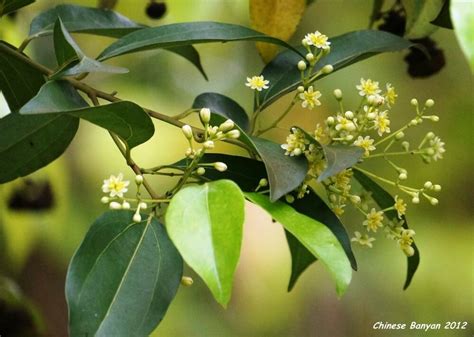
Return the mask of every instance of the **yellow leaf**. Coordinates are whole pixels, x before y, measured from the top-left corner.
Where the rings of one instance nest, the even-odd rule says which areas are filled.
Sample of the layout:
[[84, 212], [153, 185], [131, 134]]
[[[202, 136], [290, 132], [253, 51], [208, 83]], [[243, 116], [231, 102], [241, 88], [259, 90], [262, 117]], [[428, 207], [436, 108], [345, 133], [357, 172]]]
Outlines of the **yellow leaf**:
[[[250, 0], [250, 20], [252, 28], [271, 36], [279, 38], [287, 42], [294, 33], [303, 15], [306, 5], [306, 0]], [[259, 42], [256, 44], [260, 54], [266, 64], [277, 54], [277, 46]]]

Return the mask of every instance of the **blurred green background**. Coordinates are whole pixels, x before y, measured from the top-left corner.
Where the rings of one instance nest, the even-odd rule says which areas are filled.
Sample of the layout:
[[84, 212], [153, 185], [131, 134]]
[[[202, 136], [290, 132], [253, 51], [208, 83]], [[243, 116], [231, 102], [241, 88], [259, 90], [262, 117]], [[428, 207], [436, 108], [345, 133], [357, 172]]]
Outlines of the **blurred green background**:
[[[378, 236], [373, 249], [354, 248], [359, 268], [347, 293], [339, 300], [329, 275], [320, 264], [313, 265], [304, 273], [291, 293], [286, 292], [290, 269], [290, 257], [282, 229], [254, 207], [248, 206], [242, 257], [238, 267], [232, 300], [226, 311], [215, 303], [205, 285], [188, 269], [185, 274], [193, 276], [195, 283], [190, 289], [181, 287], [165, 318], [153, 336], [176, 337], [228, 337], [451, 336], [472, 336], [474, 332], [473, 288], [472, 169], [473, 87], [472, 76], [452, 31], [440, 29], [432, 36], [445, 53], [446, 65], [438, 74], [426, 79], [414, 79], [408, 76], [403, 58], [406, 52], [380, 55], [340, 71], [318, 82], [316, 87], [323, 93], [322, 106], [312, 111], [297, 108], [280, 124], [286, 128], [267, 133], [268, 137], [283, 142], [289, 126], [296, 124], [310, 128], [337, 108], [330, 94], [335, 87], [342, 89], [348, 102], [358, 102], [355, 86], [361, 77], [392, 83], [398, 91], [398, 102], [392, 112], [393, 130], [414, 115], [409, 100], [416, 96], [423, 103], [428, 97], [437, 101], [433, 111], [442, 118], [438, 124], [427, 123], [411, 132], [409, 138], [420, 140], [431, 129], [447, 143], [445, 159], [428, 165], [419, 160], [400, 161], [409, 172], [409, 183], [420, 186], [428, 179], [443, 186], [438, 207], [431, 207], [425, 202], [416, 207], [410, 205], [408, 219], [411, 227], [416, 230], [416, 241], [421, 253], [421, 264], [410, 289], [402, 291], [407, 260], [394, 243]], [[105, 208], [100, 203], [102, 178], [122, 171], [130, 180], [133, 176], [105, 131], [82, 121], [79, 133], [64, 156], [32, 176], [34, 180], [50, 179], [55, 197], [55, 205], [52, 211], [37, 213], [17, 212], [7, 209], [7, 202], [14, 188], [24, 183], [20, 180], [0, 186], [1, 273], [15, 280], [42, 315], [46, 328], [46, 336], [67, 336], [67, 311], [63, 290], [67, 264], [91, 223]], [[253, 43], [215, 44], [197, 46], [210, 81], [206, 82], [194, 67], [185, 60], [164, 51], [152, 51], [119, 58], [112, 63], [130, 68], [130, 74], [112, 76], [93, 75], [87, 78], [87, 82], [105, 91], [118, 90], [118, 96], [171, 115], [184, 111], [198, 94], [208, 91], [220, 92], [236, 100], [249, 111], [252, 103], [252, 94], [244, 85], [246, 76], [259, 73], [263, 65]], [[177, 22], [209, 20], [249, 25], [247, 0], [168, 0], [168, 12], [163, 20], [149, 20], [144, 13], [147, 1], [119, 0], [116, 10], [137, 21], [151, 26]], [[331, 37], [351, 31], [367, 28], [372, 1], [318, 1], [308, 8], [292, 42], [297, 45], [306, 32], [318, 30]], [[153, 140], [133, 151], [134, 159], [144, 167], [174, 161], [182, 157], [186, 145], [178, 130], [158, 122]], [[39, 12], [62, 2], [43, 0], [19, 12], [15, 19], [3, 18], [0, 22], [0, 38], [18, 46], [27, 34], [29, 23]], [[444, 323], [450, 321], [468, 321], [467, 330], [413, 331], [374, 331], [371, 326], [378, 321], [396, 323]], [[27, 54], [48, 65], [55, 66], [51, 38], [41, 38], [28, 47]], [[96, 55], [112, 40], [85, 35], [75, 35], [81, 47], [90, 55]], [[279, 112], [288, 102], [288, 96], [264, 112], [267, 117]], [[155, 182], [161, 191], [171, 184], [169, 180], [157, 178]], [[362, 220], [346, 221], [350, 233], [359, 227]], [[95, 7], [95, 1], [67, 1]]]

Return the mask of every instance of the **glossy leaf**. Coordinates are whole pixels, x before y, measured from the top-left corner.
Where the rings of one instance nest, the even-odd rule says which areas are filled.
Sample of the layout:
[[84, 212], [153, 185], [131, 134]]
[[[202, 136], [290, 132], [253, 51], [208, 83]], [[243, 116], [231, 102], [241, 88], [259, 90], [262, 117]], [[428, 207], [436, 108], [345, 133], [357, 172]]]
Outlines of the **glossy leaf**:
[[364, 153], [364, 150], [361, 148], [356, 146], [340, 145], [323, 145], [323, 149], [327, 165], [325, 169], [318, 178], [318, 183], [326, 179], [339, 173], [345, 169], [351, 167], [359, 161]]
[[384, 5], [385, 0], [373, 0], [372, 8], [372, 12], [370, 18], [369, 27], [371, 28], [375, 22], [376, 21], [380, 18], [381, 12]]
[[51, 75], [50, 78], [53, 79], [62, 77], [94, 72], [117, 73], [127, 73], [129, 69], [107, 65], [90, 58], [85, 55], [66, 29], [63, 24], [60, 18], [58, 18], [55, 25], [54, 32], [54, 44], [56, 57], [59, 67], [55, 74]]
[[450, 15], [450, 4], [451, 0], [444, 0], [443, 6], [442, 7], [440, 11], [436, 17], [431, 23], [437, 26], [442, 27], [448, 29], [453, 29], [453, 26]]
[[166, 223], [168, 234], [186, 262], [205, 282], [218, 302], [225, 307], [230, 299], [235, 269], [239, 258], [242, 238], [242, 227], [244, 220], [244, 198], [242, 192], [234, 182], [227, 180], [219, 180], [214, 182], [189, 186], [179, 191], [172, 199], [166, 214]]
[[45, 84], [37, 95], [21, 108], [20, 113], [26, 115], [51, 114], [54, 116], [64, 116], [65, 114], [79, 117], [108, 130], [116, 134], [132, 148], [150, 139], [154, 133], [154, 126], [148, 114], [139, 106], [134, 103], [126, 101], [122, 101], [94, 107], [90, 107], [85, 101], [69, 83], [64, 81], [50, 81]]
[[52, 34], [57, 18], [61, 18], [64, 25], [69, 32], [85, 33], [104, 36], [114, 37], [118, 38], [137, 30], [144, 28], [145, 26], [136, 23], [114, 11], [67, 4], [69, 5], [59, 5], [40, 14], [33, 19], [30, 26], [29, 36], [32, 38]]
[[[276, 37], [284, 41], [288, 41], [295, 32], [301, 20], [306, 8], [306, 0], [250, 0], [249, 4], [250, 14], [250, 19], [251, 27], [256, 30], [264, 33], [270, 36]], [[265, 43], [257, 42], [257, 48], [265, 63], [268, 63], [277, 53], [277, 46]]]
[[16, 51], [16, 48], [0, 40], [0, 88], [8, 104], [11, 111], [16, 111], [35, 95], [44, 83], [45, 82], [44, 77], [38, 70], [23, 62], [10, 54], [6, 50]]
[[155, 218], [137, 223], [132, 221], [133, 211], [108, 211], [94, 222], [80, 246], [73, 257], [68, 270], [66, 282], [66, 294], [69, 310], [69, 332], [71, 337], [96, 336], [134, 337], [149, 336], [162, 319], [175, 295], [180, 283], [183, 267], [180, 255], [168, 237], [164, 229]]
[[[360, 183], [365, 190], [371, 192], [371, 196], [381, 209], [384, 209], [393, 206], [395, 202], [394, 198], [380, 186], [370, 178], [366, 175], [360, 171], [354, 168], [354, 176], [356, 180]], [[413, 242], [412, 247], [414, 248], [415, 252], [413, 256], [407, 257], [407, 274], [405, 282], [403, 289], [407, 289], [410, 284], [417, 269], [420, 261], [420, 257], [419, 250]], [[386, 212], [387, 217], [390, 219], [396, 219], [397, 215], [396, 211], [392, 210]], [[404, 221], [403, 227], [408, 228], [407, 220], [404, 215], [402, 218]]]
[[4, 183], [29, 174], [47, 165], [57, 158], [66, 150], [76, 133], [78, 128], [79, 120], [73, 116], [65, 115], [31, 116], [24, 116], [17, 113], [12, 113], [0, 119], [0, 158], [0, 183]]
[[[346, 255], [350, 262], [352, 269], [357, 270], [357, 263], [351, 247], [350, 239], [343, 225], [338, 218], [320, 197], [309, 187], [309, 192], [303, 199], [296, 199], [290, 206], [300, 213], [310, 217], [322, 223], [329, 228], [336, 237], [344, 250]], [[289, 244], [292, 257], [292, 272], [288, 289], [289, 292], [293, 287], [301, 273], [316, 259], [311, 259], [312, 254], [303, 245], [298, 242], [289, 242], [292, 240], [287, 236], [287, 240]]]
[[295, 49], [283, 41], [266, 35], [243, 26], [238, 25], [214, 22], [193, 22], [189, 23], [180, 23], [148, 28], [143, 29], [129, 34], [118, 40], [103, 51], [99, 57], [99, 60], [104, 60], [122, 55], [145, 50], [175, 47], [202, 43], [240, 41], [258, 41], [276, 44], [295, 51]]
[[230, 98], [222, 94], [209, 92], [210, 93], [204, 93], [197, 96], [192, 104], [192, 108], [198, 109], [205, 108], [209, 108], [212, 113], [218, 114], [232, 120], [244, 131], [248, 131], [249, 127], [249, 120], [247, 115], [245, 111], [237, 102]]
[[346, 290], [351, 280], [352, 274], [350, 263], [343, 249], [335, 235], [324, 224], [298, 212], [290, 206], [280, 201], [272, 202], [267, 196], [257, 193], [245, 193], [246, 197], [251, 201], [261, 207], [269, 213], [271, 217], [283, 225], [283, 227], [295, 237], [316, 257], [324, 264], [331, 274], [336, 284], [336, 290], [338, 295], [342, 295]]
[[[383, 52], [390, 52], [402, 50], [411, 46], [412, 43], [398, 36], [386, 32], [373, 30], [362, 30], [344, 34], [330, 39], [331, 43], [331, 52], [317, 63], [314, 72], [318, 71], [325, 65], [330, 64], [334, 67], [334, 71], [339, 70], [349, 65]], [[296, 66], [301, 59], [299, 55], [289, 51], [283, 51], [263, 69], [262, 74], [270, 83], [268, 89], [263, 91], [259, 94], [261, 106], [266, 107], [280, 97], [296, 89], [301, 83], [301, 75]], [[299, 46], [299, 51], [304, 53], [305, 49]]]
[[474, 7], [471, 2], [460, 0], [451, 0], [450, 9], [451, 18], [454, 26], [455, 34], [463, 52], [471, 68], [471, 72], [474, 72], [474, 39], [472, 38], [474, 35]]
[[292, 234], [285, 229], [285, 234], [291, 256], [291, 272], [287, 290], [289, 292], [293, 289], [297, 281], [303, 272], [312, 264], [317, 261], [317, 258]]
[[[114, 11], [96, 8], [85, 7], [76, 5], [59, 5], [54, 8], [46, 11], [35, 17], [31, 23], [29, 37], [31, 39], [52, 34], [56, 20], [60, 17], [68, 33], [83, 33], [104, 36], [119, 38], [133, 32], [147, 27], [147, 26], [136, 23]], [[177, 54], [185, 58], [195, 65], [207, 80], [207, 77], [201, 64], [200, 57], [196, 49], [192, 45], [170, 48], [165, 49]]]
[[406, 12], [406, 17], [405, 38], [418, 39], [423, 38], [433, 33], [438, 28], [430, 22], [434, 20], [441, 9], [445, 0], [400, 0]]
[[[237, 127], [241, 132], [240, 140], [260, 156], [265, 166], [267, 172], [270, 188], [270, 197], [272, 201], [280, 199], [281, 197], [297, 188], [302, 183], [306, 176], [308, 168], [307, 161], [302, 157], [294, 157], [286, 156], [284, 151], [281, 147], [281, 145], [269, 140], [257, 137], [250, 137], [241, 129]], [[218, 125], [228, 119], [218, 114], [212, 114], [211, 121], [211, 125]]]
[[34, 0], [1, 0], [0, 3], [0, 17], [7, 14], [11, 12], [13, 12], [34, 2], [36, 1]]

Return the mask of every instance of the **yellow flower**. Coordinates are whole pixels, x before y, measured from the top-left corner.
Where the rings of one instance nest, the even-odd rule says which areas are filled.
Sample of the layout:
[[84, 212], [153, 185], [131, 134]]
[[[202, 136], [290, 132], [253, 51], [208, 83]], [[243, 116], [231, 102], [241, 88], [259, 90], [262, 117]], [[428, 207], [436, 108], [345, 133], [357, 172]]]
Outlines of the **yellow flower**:
[[396, 92], [394, 87], [389, 83], [387, 83], [386, 86], [386, 90], [385, 99], [386, 99], [388, 103], [387, 105], [390, 106], [394, 104], [395, 104], [396, 99], [398, 96]]
[[322, 96], [321, 95], [320, 91], [314, 91], [313, 86], [309, 86], [309, 88], [300, 94], [299, 97], [302, 101], [302, 107], [305, 108], [309, 108], [310, 110], [316, 106], [321, 106], [321, 102], [317, 99]]
[[400, 236], [398, 240], [398, 243], [400, 247], [407, 256], [413, 256], [415, 251], [413, 247], [412, 248], [413, 238], [414, 234], [415, 236], [415, 231], [414, 231], [410, 229], [403, 229], [400, 234]]
[[346, 206], [344, 205], [339, 205], [332, 207], [332, 210], [337, 217], [341, 217], [344, 213], [344, 209], [342, 209]]
[[316, 47], [316, 48], [325, 49], [329, 49], [330, 47], [331, 42], [328, 41], [328, 37], [326, 35], [322, 34], [318, 31], [315, 31], [317, 32], [307, 34], [304, 39], [304, 44], [308, 45], [312, 45]]
[[114, 197], [117, 196], [121, 198], [122, 198], [124, 193], [128, 191], [127, 185], [128, 186], [129, 185], [129, 181], [124, 181], [123, 179], [123, 175], [124, 174], [120, 173], [116, 176], [112, 175], [107, 179], [103, 181], [102, 190], [105, 193], [109, 193], [110, 197]]
[[261, 89], [268, 89], [269, 87], [268, 88], [269, 81], [264, 79], [265, 78], [261, 75], [262, 76], [254, 76], [251, 78], [247, 77], [247, 81], [246, 86], [247, 86], [254, 90], [261, 91], [263, 90]]
[[390, 133], [390, 120], [389, 120], [387, 111], [382, 111], [384, 112], [379, 112], [375, 118], [374, 123], [375, 128], [376, 128], [379, 135], [380, 136], [382, 136], [384, 132], [385, 133]]
[[380, 93], [381, 91], [379, 88], [379, 82], [373, 81], [370, 79], [365, 80], [361, 77], [360, 84], [361, 85], [356, 85], [356, 87], [359, 91], [359, 95], [362, 96], [376, 95]]
[[285, 155], [294, 156], [298, 156], [302, 154], [306, 148], [306, 144], [308, 144], [308, 142], [304, 134], [301, 130], [297, 129], [293, 129], [295, 130], [287, 136], [286, 140], [286, 144], [281, 145], [281, 146], [285, 151], [286, 149]]
[[338, 131], [345, 130], [350, 131], [354, 131], [356, 128], [354, 122], [340, 115], [338, 115], [337, 118], [337, 123], [335, 127], [336, 130]]
[[432, 159], [436, 161], [443, 158], [442, 154], [446, 151], [444, 147], [445, 143], [441, 141], [442, 140], [438, 137], [433, 138], [435, 139], [430, 140], [430, 144], [432, 151], [433, 149], [433, 154], [431, 155]]
[[404, 214], [405, 216], [406, 210], [406, 206], [407, 206], [403, 199], [402, 199], [397, 196], [399, 195], [395, 196], [395, 202], [394, 207], [398, 214], [398, 218], [401, 219]]
[[372, 144], [374, 143], [374, 139], [371, 139], [370, 136], [366, 136], [366, 137], [359, 136], [355, 142], [354, 141], [354, 145], [363, 148], [365, 151], [364, 156], [366, 156], [366, 157], [370, 155], [370, 151], [373, 151], [377, 148]]
[[329, 141], [329, 137], [327, 133], [326, 134], [326, 129], [318, 123], [314, 132], [314, 137], [318, 142], [323, 143], [328, 143]]
[[352, 243], [353, 242], [356, 242], [363, 246], [368, 246], [366, 247], [372, 248], [373, 247], [372, 242], [376, 240], [374, 239], [376, 238], [370, 237], [366, 234], [362, 235], [360, 232], [356, 231], [357, 232], [354, 232], [355, 237], [351, 238]]
[[372, 208], [370, 212], [367, 214], [366, 219], [363, 223], [363, 225], [367, 227], [367, 231], [371, 231], [375, 232], [379, 229], [378, 228], [383, 226], [382, 222], [384, 218], [383, 215], [384, 213], [381, 211], [376, 212], [375, 208]]

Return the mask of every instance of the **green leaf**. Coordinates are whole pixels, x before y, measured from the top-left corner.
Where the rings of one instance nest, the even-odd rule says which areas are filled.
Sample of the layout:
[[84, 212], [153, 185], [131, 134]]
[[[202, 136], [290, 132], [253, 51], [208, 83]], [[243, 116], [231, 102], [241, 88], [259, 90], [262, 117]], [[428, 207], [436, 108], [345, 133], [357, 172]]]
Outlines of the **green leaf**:
[[295, 51], [297, 50], [278, 38], [271, 37], [243, 26], [214, 22], [192, 22], [190, 23], [180, 23], [148, 28], [143, 29], [129, 34], [118, 40], [103, 51], [99, 56], [99, 60], [104, 60], [122, 55], [145, 50], [174, 47], [202, 43], [240, 41], [258, 41], [276, 44]]
[[205, 108], [209, 108], [213, 113], [218, 114], [232, 120], [244, 131], [248, 131], [249, 127], [249, 120], [247, 115], [244, 109], [235, 101], [228, 97], [218, 93], [211, 93], [204, 93], [197, 96], [192, 104], [192, 108], [198, 109]]
[[453, 29], [453, 26], [450, 15], [450, 0], [444, 0], [443, 6], [437, 16], [431, 23], [437, 26], [442, 27], [448, 29]]
[[[320, 60], [315, 67], [313, 73], [317, 72], [324, 66], [328, 64], [332, 65], [336, 71], [357, 62], [383, 52], [390, 52], [402, 50], [413, 45], [411, 42], [393, 34], [381, 31], [371, 30], [362, 30], [344, 34], [330, 39], [331, 43], [331, 52], [325, 57]], [[290, 51], [283, 51], [263, 69], [262, 74], [269, 82], [269, 89], [260, 92], [259, 96], [262, 108], [267, 106], [280, 97], [296, 89], [301, 83], [301, 75], [296, 65], [302, 57]], [[299, 52], [305, 53], [304, 47], [298, 47]], [[327, 75], [322, 75], [319, 79]]]
[[74, 255], [68, 269], [66, 284], [66, 294], [69, 310], [69, 332], [71, 337], [96, 336], [134, 337], [149, 336], [162, 319], [175, 295], [181, 280], [183, 267], [181, 257], [169, 239], [164, 229], [155, 218], [136, 223], [132, 221], [133, 211], [108, 211], [93, 223], [84, 240]]
[[[391, 207], [396, 203], [393, 197], [375, 182], [370, 178], [360, 171], [354, 168], [354, 175], [355, 179], [359, 182], [364, 189], [371, 192], [371, 196], [381, 209]], [[412, 247], [414, 248], [415, 252], [413, 256], [407, 257], [407, 274], [405, 282], [403, 289], [407, 289], [410, 284], [417, 269], [420, 261], [420, 257], [419, 250], [413, 242]], [[386, 212], [387, 217], [391, 219], [396, 219], [397, 215], [396, 211], [392, 210]], [[402, 218], [404, 221], [403, 227], [408, 228], [407, 220], [404, 215]]]
[[406, 12], [406, 18], [405, 37], [411, 39], [418, 39], [423, 38], [433, 33], [438, 27], [430, 23], [430, 22], [434, 20], [441, 9], [445, 0], [400, 0]]
[[[267, 172], [270, 188], [270, 197], [272, 201], [280, 199], [281, 197], [297, 188], [302, 183], [306, 176], [308, 169], [308, 164], [305, 158], [301, 157], [291, 157], [286, 155], [280, 144], [258, 137], [250, 137], [241, 129], [237, 126], [241, 133], [240, 140], [260, 156], [265, 166]], [[228, 119], [218, 114], [212, 114], [211, 119], [211, 125], [218, 125]]]
[[328, 178], [337, 174], [347, 168], [351, 167], [358, 162], [364, 153], [364, 150], [360, 147], [344, 145], [323, 145], [323, 149], [327, 165], [324, 171], [319, 176], [317, 181], [320, 182]]
[[301, 274], [313, 263], [317, 261], [317, 258], [294, 236], [289, 232], [285, 229], [285, 234], [291, 255], [291, 272], [290, 279], [288, 285], [287, 291], [290, 292], [294, 287]]
[[0, 158], [0, 183], [4, 183], [29, 174], [45, 166], [53, 161], [61, 155], [69, 145], [76, 133], [79, 125], [79, 120], [73, 116], [65, 115], [33, 116], [24, 116], [17, 113], [12, 113], [0, 119]]
[[454, 30], [459, 43], [463, 52], [466, 57], [469, 64], [473, 73], [474, 71], [474, 39], [472, 38], [474, 34], [474, 7], [471, 2], [467, 1], [459, 0], [451, 0], [450, 11], [452, 21], [454, 26]]
[[381, 13], [385, 0], [373, 0], [372, 11], [370, 18], [369, 27], [370, 28], [372, 28], [374, 23], [379, 19], [380, 19]]
[[188, 265], [204, 280], [215, 298], [221, 305], [226, 306], [230, 299], [234, 274], [240, 254], [242, 235], [242, 227], [244, 220], [244, 198], [242, 192], [234, 182], [227, 180], [221, 180], [201, 185], [193, 185], [180, 190], [172, 199], [166, 214], [166, 223], [168, 234]]
[[11, 111], [16, 111], [35, 95], [44, 83], [45, 82], [44, 77], [40, 72], [26, 63], [11, 55], [7, 50], [16, 51], [16, 48], [0, 40], [0, 91], [2, 91]]
[[95, 107], [90, 107], [87, 103], [67, 81], [49, 81], [42, 87], [37, 95], [21, 108], [20, 113], [25, 115], [50, 114], [53, 116], [63, 116], [66, 114], [81, 118], [108, 130], [116, 134], [132, 148], [143, 143], [152, 137], [154, 133], [154, 126], [148, 114], [139, 106], [134, 103], [126, 101], [122, 101]]
[[129, 69], [107, 65], [90, 58], [85, 55], [70, 35], [59, 18], [58, 18], [55, 25], [54, 32], [54, 44], [56, 57], [59, 67], [57, 71], [49, 77], [50, 79], [54, 79], [66, 76], [72, 76], [84, 73], [98, 72], [113, 73], [127, 73]]
[[272, 203], [267, 196], [257, 193], [245, 193], [246, 197], [251, 201], [266, 210], [274, 219], [282, 224], [284, 228], [300, 241], [308, 250], [324, 264], [331, 274], [336, 284], [336, 290], [338, 295], [342, 295], [346, 290], [351, 280], [352, 274], [350, 263], [341, 245], [335, 235], [324, 224], [298, 212], [290, 206], [282, 202], [278, 201]]
[[[336, 237], [344, 250], [346, 255], [350, 262], [352, 269], [357, 270], [357, 263], [354, 255], [352, 251], [350, 239], [343, 225], [338, 218], [320, 197], [309, 187], [309, 192], [303, 199], [296, 199], [290, 206], [300, 213], [320, 222], [329, 228]], [[287, 240], [289, 244], [292, 255], [292, 272], [288, 289], [289, 292], [293, 287], [300, 275], [315, 259], [311, 259], [312, 254], [302, 245], [298, 242], [291, 242], [287, 234]]]
[[85, 7], [76, 5], [59, 5], [40, 14], [33, 19], [30, 26], [29, 37], [34, 38], [41, 36], [53, 34], [54, 26], [58, 17], [61, 19], [68, 32], [86, 33], [91, 34], [118, 38], [137, 30], [142, 29], [147, 26], [138, 24], [114, 11], [102, 9]]
[[0, 17], [11, 12], [13, 12], [34, 2], [36, 1], [34, 0], [1, 0], [0, 3]]
[[[54, 8], [44, 12], [33, 19], [30, 27], [29, 38], [32, 39], [42, 36], [53, 34], [54, 26], [57, 19], [61, 19], [67, 31], [73, 33], [83, 33], [104, 36], [119, 38], [133, 32], [147, 27], [147, 26], [136, 23], [114, 11], [103, 9], [86, 7], [75, 5], [59, 5]], [[175, 53], [185, 58], [195, 65], [207, 80], [207, 75], [206, 75], [200, 61], [200, 57], [197, 51], [194, 47], [189, 45], [172, 48], [167, 48], [168, 51]]]

